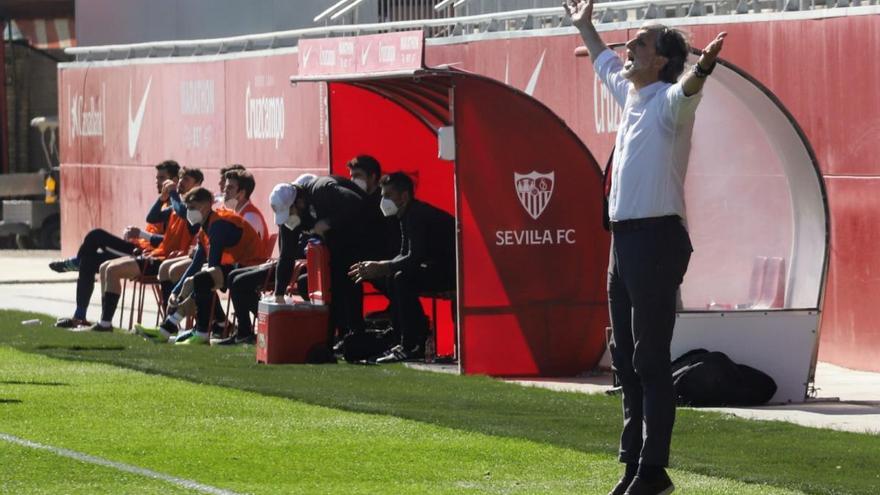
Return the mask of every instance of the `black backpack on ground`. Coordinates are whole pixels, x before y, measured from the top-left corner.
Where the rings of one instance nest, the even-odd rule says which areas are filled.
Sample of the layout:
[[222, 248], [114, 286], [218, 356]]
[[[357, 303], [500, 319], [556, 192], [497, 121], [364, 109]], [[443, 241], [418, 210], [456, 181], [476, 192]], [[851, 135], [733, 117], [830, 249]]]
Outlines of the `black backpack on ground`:
[[677, 404], [685, 406], [748, 406], [767, 404], [778, 388], [773, 379], [764, 373], [748, 366], [734, 363], [728, 356], [720, 352], [710, 352], [703, 349], [697, 349], [684, 354], [672, 363], [673, 375]]
[[366, 360], [380, 355], [395, 344], [400, 342], [400, 337], [398, 333], [393, 331], [365, 331], [367, 332], [352, 333], [346, 336], [343, 341], [343, 358], [350, 363], [361, 363]]

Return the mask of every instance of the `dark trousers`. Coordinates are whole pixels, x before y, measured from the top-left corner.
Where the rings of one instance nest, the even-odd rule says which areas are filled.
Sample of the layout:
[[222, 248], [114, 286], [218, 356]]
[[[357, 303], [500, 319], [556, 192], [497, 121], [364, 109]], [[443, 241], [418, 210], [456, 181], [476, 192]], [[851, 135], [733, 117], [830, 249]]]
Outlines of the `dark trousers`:
[[423, 346], [428, 333], [428, 321], [419, 299], [420, 293], [448, 291], [455, 289], [455, 269], [441, 269], [435, 265], [420, 268], [411, 272], [405, 271], [398, 271], [385, 279], [375, 281], [374, 285], [390, 299], [390, 308], [392, 320], [392, 327], [401, 333], [401, 343], [405, 349], [409, 350], [416, 346]]
[[86, 309], [90, 301], [95, 285], [95, 277], [101, 264], [106, 261], [126, 255], [133, 255], [137, 248], [135, 244], [128, 242], [101, 229], [94, 229], [86, 235], [78, 251], [77, 256], [79, 263], [79, 270], [77, 284], [76, 302], [78, 317], [84, 319]]
[[676, 317], [677, 293], [688, 265], [692, 249], [688, 234], [678, 217], [666, 217], [659, 222], [629, 223], [618, 229], [613, 228], [608, 280], [608, 294], [612, 329], [611, 350], [613, 365], [623, 390], [624, 425], [620, 445], [619, 458], [621, 462], [657, 466], [667, 466], [675, 412], [674, 392], [671, 369], [670, 346]]
[[261, 293], [266, 286], [267, 280], [274, 284], [274, 272], [277, 265], [274, 263], [236, 269], [229, 273], [227, 282], [230, 292], [230, 296], [236, 315], [238, 336], [242, 337], [252, 335], [253, 329], [251, 314], [257, 312]]
[[[203, 332], [210, 332], [212, 310], [212, 304], [214, 308], [213, 313], [217, 321], [221, 321], [225, 319], [225, 315], [220, 307], [220, 301], [215, 291], [213, 278], [205, 271], [200, 271], [193, 276], [193, 297], [196, 304], [196, 330]], [[233, 269], [232, 265], [223, 265], [219, 267], [223, 273], [223, 280], [228, 282], [230, 273]], [[221, 289], [225, 290], [226, 282]]]
[[327, 243], [330, 254], [331, 300], [329, 307], [331, 318], [331, 326], [339, 332], [339, 338], [350, 332], [360, 332], [364, 330], [363, 311], [363, 294], [362, 285], [354, 283], [348, 274], [351, 265], [360, 260], [357, 244], [348, 239]]

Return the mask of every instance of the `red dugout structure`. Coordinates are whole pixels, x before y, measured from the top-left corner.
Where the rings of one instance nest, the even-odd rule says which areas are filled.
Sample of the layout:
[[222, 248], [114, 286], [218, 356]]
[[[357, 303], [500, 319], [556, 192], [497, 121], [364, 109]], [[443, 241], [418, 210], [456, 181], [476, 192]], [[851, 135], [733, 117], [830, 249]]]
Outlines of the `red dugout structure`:
[[[416, 195], [453, 213], [457, 219], [458, 285], [458, 345], [462, 372], [504, 376], [574, 375], [594, 367], [604, 349], [604, 328], [607, 323], [605, 286], [608, 240], [601, 223], [602, 170], [577, 136], [546, 106], [521, 91], [482, 76], [450, 68], [424, 68], [421, 31], [375, 36], [301, 41], [298, 75], [291, 78], [295, 83], [329, 81], [331, 161], [335, 172], [343, 173], [346, 159], [364, 151], [377, 156], [389, 172], [401, 168], [418, 180]], [[449, 329], [438, 337], [439, 352], [448, 351], [452, 336]]]

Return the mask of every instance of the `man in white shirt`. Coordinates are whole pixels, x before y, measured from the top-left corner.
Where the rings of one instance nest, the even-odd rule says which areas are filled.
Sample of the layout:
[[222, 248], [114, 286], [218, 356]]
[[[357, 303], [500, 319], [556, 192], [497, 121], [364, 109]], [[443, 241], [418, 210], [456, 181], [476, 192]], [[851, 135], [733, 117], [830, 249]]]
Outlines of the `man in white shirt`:
[[681, 78], [689, 48], [681, 32], [661, 25], [645, 25], [626, 45], [627, 62], [622, 62], [602, 41], [592, 22], [593, 0], [566, 0], [564, 7], [585, 42], [598, 76], [623, 108], [610, 175], [609, 216], [612, 238], [608, 285], [609, 304], [612, 327], [612, 360], [623, 390], [624, 423], [618, 459], [627, 465], [625, 474], [609, 495], [666, 495], [675, 489], [666, 472], [675, 413], [670, 354], [678, 291], [689, 262], [692, 247], [685, 225], [684, 185], [695, 113], [703, 84], [712, 71], [726, 35], [722, 32], [704, 49], [697, 64]]

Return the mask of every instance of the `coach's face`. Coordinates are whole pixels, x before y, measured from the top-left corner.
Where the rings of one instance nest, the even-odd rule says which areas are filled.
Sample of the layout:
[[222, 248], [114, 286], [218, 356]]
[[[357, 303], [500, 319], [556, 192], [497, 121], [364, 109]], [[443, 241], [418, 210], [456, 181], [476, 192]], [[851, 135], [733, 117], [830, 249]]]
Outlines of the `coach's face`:
[[656, 53], [656, 32], [642, 29], [638, 31], [635, 37], [626, 43], [626, 53], [627, 59], [624, 65], [623, 77], [631, 81], [637, 90], [659, 80], [660, 71], [669, 59]]

